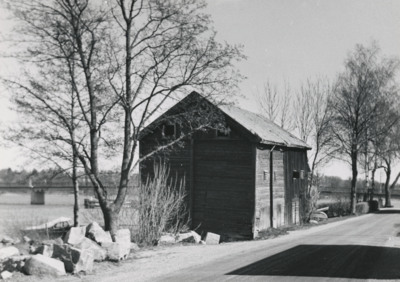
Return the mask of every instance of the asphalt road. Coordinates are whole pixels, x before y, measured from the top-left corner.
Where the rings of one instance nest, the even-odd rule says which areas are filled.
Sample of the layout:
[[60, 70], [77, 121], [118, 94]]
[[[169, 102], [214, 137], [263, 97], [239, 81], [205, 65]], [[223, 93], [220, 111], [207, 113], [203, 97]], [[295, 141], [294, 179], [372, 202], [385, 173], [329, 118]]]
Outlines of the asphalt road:
[[151, 279], [159, 281], [278, 281], [338, 281], [393, 280], [400, 279], [400, 239], [397, 235], [400, 231], [400, 210], [387, 210], [377, 214], [371, 214], [307, 230], [297, 231], [290, 235], [249, 246], [247, 250], [241, 246], [237, 248], [241, 250], [215, 259], [207, 260], [198, 265], [186, 268]]

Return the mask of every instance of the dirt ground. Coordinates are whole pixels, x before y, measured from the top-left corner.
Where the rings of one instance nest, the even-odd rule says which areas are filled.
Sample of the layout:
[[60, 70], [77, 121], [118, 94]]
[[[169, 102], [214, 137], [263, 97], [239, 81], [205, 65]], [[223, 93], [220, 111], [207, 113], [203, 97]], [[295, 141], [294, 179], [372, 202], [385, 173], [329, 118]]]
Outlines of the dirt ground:
[[225, 243], [218, 245], [196, 245], [192, 244], [147, 248], [131, 254], [127, 260], [117, 263], [108, 262], [96, 263], [92, 274], [86, 275], [61, 277], [56, 280], [52, 277], [31, 277], [16, 273], [10, 281], [22, 281], [27, 282], [40, 281], [44, 282], [57, 281], [63, 282], [78, 281], [94, 281], [98, 282], [103, 281], [146, 281], [163, 280], [164, 277], [189, 269], [224, 261], [248, 256], [248, 254], [255, 253], [261, 250], [274, 250], [276, 246], [296, 241], [302, 238], [309, 237], [308, 235], [324, 231], [328, 232], [345, 223], [350, 225], [361, 218], [368, 220], [374, 214], [370, 214], [362, 216], [350, 218], [306, 229], [301, 229], [289, 232], [289, 234], [274, 239], [239, 242]]
[[[60, 277], [56, 281], [60, 282], [85, 281], [144, 281], [153, 281], [157, 280], [162, 281], [164, 277], [182, 270], [204, 265], [214, 261], [217, 262], [223, 260], [232, 259], [262, 249], [273, 249], [275, 245], [284, 242], [290, 242], [301, 237], [328, 229], [333, 228], [337, 225], [358, 219], [360, 217], [354, 217], [348, 219], [305, 229], [290, 231], [288, 235], [284, 235], [274, 239], [239, 242], [224, 243], [217, 245], [208, 245], [192, 244], [168, 246], [150, 248], [141, 250], [131, 254], [127, 260], [117, 263], [108, 262], [96, 263], [93, 273], [89, 275]], [[31, 282], [35, 281], [48, 282], [55, 280], [51, 277], [29, 277], [18, 274], [12, 281], [24, 281]], [[365, 215], [361, 217], [367, 217], [371, 215]]]

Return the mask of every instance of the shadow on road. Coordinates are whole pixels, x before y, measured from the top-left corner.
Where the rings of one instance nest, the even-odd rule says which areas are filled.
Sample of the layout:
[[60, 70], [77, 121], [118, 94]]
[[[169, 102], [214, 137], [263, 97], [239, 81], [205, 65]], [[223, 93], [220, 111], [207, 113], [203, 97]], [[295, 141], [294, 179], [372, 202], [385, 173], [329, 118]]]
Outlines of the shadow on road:
[[380, 210], [375, 212], [377, 214], [400, 214], [400, 209], [384, 209]]
[[321, 277], [368, 279], [400, 279], [400, 248], [379, 247], [356, 245], [300, 245], [293, 248], [232, 271], [226, 275], [282, 276], [298, 276]]

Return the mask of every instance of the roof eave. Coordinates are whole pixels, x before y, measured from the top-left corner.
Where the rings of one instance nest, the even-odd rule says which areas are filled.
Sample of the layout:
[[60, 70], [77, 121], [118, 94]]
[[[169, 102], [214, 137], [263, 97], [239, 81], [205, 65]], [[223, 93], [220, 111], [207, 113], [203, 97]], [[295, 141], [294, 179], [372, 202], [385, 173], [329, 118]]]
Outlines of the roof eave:
[[292, 148], [304, 149], [311, 150], [312, 148], [308, 146], [297, 145], [293, 144], [281, 143], [277, 142], [273, 142], [266, 140], [261, 140], [260, 143], [266, 145], [273, 145], [285, 147]]

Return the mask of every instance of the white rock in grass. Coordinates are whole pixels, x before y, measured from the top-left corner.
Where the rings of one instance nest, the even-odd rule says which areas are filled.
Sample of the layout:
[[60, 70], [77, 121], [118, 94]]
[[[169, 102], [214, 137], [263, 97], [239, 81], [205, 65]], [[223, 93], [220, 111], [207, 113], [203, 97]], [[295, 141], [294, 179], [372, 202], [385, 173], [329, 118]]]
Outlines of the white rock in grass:
[[88, 238], [84, 238], [84, 240], [79, 244], [75, 246], [77, 248], [83, 250], [88, 250], [92, 251], [93, 255], [94, 261], [103, 261], [106, 259], [107, 255], [107, 253], [105, 249], [104, 249], [95, 242]]
[[54, 245], [53, 259], [54, 258], [61, 260], [64, 264], [66, 272], [78, 273], [80, 272], [91, 273], [93, 269], [93, 262], [94, 260], [92, 251], [88, 249], [84, 249], [82, 250], [71, 246], [66, 244], [62, 245]]
[[115, 239], [116, 242], [126, 244], [130, 244], [131, 242], [131, 234], [129, 229], [121, 229], [116, 232]]
[[29, 275], [44, 275], [59, 276], [66, 275], [65, 266], [64, 268], [64, 263], [56, 259], [50, 258], [39, 254], [34, 256], [33, 256], [29, 259], [26, 262], [24, 266], [24, 272]]
[[45, 245], [43, 244], [35, 248], [31, 248], [30, 253], [33, 254], [41, 254], [48, 257], [52, 257], [53, 253], [53, 244], [49, 245]]
[[201, 241], [201, 236], [194, 231], [192, 231], [185, 233], [181, 233], [177, 235], [177, 237], [176, 241], [178, 242], [195, 243], [197, 244], [198, 243]]
[[86, 237], [100, 244], [104, 243], [105, 242], [112, 242], [112, 239], [110, 233], [103, 230], [97, 222], [93, 222], [89, 224], [86, 229]]
[[4, 271], [14, 272], [17, 271], [21, 271], [24, 265], [26, 260], [30, 258], [30, 256], [22, 255], [18, 256], [13, 256], [3, 261], [0, 265], [0, 269], [2, 269]]
[[79, 258], [74, 264], [74, 271], [72, 272], [77, 273], [83, 272], [86, 274], [88, 274], [92, 272], [93, 271], [94, 259], [93, 252], [90, 250], [79, 250]]
[[175, 244], [176, 243], [176, 239], [175, 236], [174, 236], [170, 234], [164, 234], [166, 235], [162, 235], [158, 241], [158, 244], [161, 245]]
[[3, 280], [5, 280], [11, 278], [13, 274], [11, 272], [7, 271], [5, 271], [1, 272], [1, 275], [0, 275]]
[[14, 244], [14, 239], [6, 235], [3, 235], [1, 241], [2, 243], [7, 244]]
[[212, 245], [219, 244], [220, 240], [220, 235], [210, 232], [207, 232], [207, 234], [205, 240], [206, 244], [208, 245]]
[[72, 227], [67, 233], [64, 238], [64, 243], [67, 243], [71, 245], [76, 245], [82, 242], [85, 237], [86, 231], [86, 227]]
[[33, 240], [27, 236], [26, 235], [24, 236], [23, 237], [24, 242], [29, 244], [33, 242]]
[[2, 260], [12, 256], [16, 256], [19, 255], [19, 251], [16, 247], [10, 246], [8, 246], [0, 249], [0, 260]]
[[107, 242], [102, 244], [102, 246], [107, 252], [107, 258], [112, 261], [119, 261], [127, 258], [130, 252], [130, 248], [131, 246], [127, 244], [114, 242]]
[[309, 223], [312, 224], [316, 224], [317, 226], [318, 222], [319, 221], [314, 220], [310, 220]]
[[130, 245], [130, 249], [134, 251], [139, 251], [140, 249], [140, 248], [137, 244], [132, 242]]

